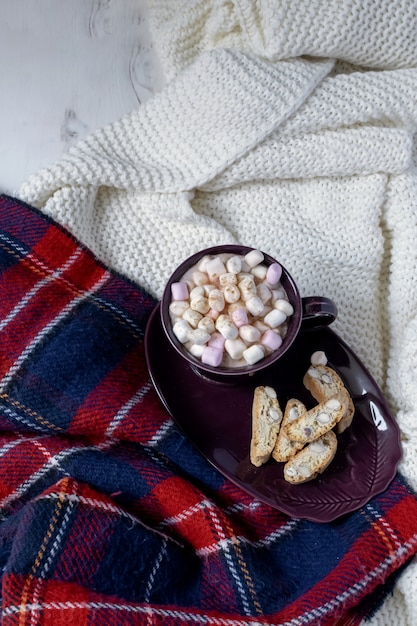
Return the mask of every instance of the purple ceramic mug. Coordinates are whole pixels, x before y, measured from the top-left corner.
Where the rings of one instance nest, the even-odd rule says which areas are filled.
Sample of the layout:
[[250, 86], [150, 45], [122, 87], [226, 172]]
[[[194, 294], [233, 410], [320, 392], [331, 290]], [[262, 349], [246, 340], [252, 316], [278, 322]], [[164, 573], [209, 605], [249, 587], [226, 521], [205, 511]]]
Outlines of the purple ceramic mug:
[[301, 328], [306, 329], [313, 329], [331, 324], [337, 316], [337, 309], [332, 300], [324, 297], [314, 296], [302, 298], [295, 281], [284, 266], [266, 253], [263, 253], [263, 265], [269, 266], [278, 262], [282, 269], [280, 282], [293, 309], [293, 314], [287, 318], [287, 330], [280, 347], [252, 365], [245, 365], [232, 367], [214, 366], [203, 363], [200, 359], [192, 355], [189, 351], [177, 338], [173, 331], [173, 325], [170, 313], [170, 305], [172, 301], [172, 284], [181, 281], [186, 272], [199, 263], [204, 256], [215, 256], [226, 253], [231, 255], [244, 256], [254, 248], [238, 245], [223, 245], [209, 248], [202, 250], [188, 258], [177, 267], [168, 280], [162, 296], [160, 309], [162, 326], [170, 343], [174, 348], [196, 372], [218, 381], [234, 380], [238, 377], [244, 377], [252, 375], [268, 367], [282, 357], [292, 345]]

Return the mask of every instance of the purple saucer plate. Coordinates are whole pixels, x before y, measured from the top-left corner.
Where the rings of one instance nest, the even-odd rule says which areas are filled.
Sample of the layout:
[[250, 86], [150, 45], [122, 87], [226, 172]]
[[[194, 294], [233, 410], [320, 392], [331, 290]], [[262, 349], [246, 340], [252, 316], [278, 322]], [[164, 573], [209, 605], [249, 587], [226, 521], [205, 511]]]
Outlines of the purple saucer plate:
[[[187, 363], [170, 344], [163, 330], [158, 305], [152, 313], [145, 332], [145, 354], [152, 382], [163, 404], [176, 423], [204, 456], [226, 477], [255, 498], [293, 517], [320, 522], [332, 521], [363, 506], [372, 498], [386, 489], [394, 476], [402, 454], [399, 429], [377, 384], [356, 355], [336, 333], [327, 327], [301, 331], [292, 346], [279, 361], [244, 381], [217, 382], [203, 376]], [[292, 485], [283, 479], [283, 464], [272, 460], [258, 468], [250, 464], [249, 455], [251, 432], [251, 410], [254, 388], [258, 385], [269, 385], [275, 388], [282, 408], [291, 397], [298, 398], [309, 408], [317, 404], [301, 382], [310, 364], [310, 355], [317, 350], [325, 351], [329, 366], [336, 370], [353, 398], [355, 409], [355, 415], [351, 426], [338, 437], [338, 448], [335, 458], [322, 475], [307, 483]]]

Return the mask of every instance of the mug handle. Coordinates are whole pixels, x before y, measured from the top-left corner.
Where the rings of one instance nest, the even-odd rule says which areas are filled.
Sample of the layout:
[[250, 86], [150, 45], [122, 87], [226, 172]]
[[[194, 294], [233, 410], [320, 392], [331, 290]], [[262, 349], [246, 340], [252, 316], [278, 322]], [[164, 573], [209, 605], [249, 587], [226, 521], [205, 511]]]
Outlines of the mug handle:
[[336, 319], [338, 312], [336, 304], [329, 298], [318, 296], [308, 296], [302, 298], [302, 315], [301, 330], [317, 329], [321, 327], [330, 325]]

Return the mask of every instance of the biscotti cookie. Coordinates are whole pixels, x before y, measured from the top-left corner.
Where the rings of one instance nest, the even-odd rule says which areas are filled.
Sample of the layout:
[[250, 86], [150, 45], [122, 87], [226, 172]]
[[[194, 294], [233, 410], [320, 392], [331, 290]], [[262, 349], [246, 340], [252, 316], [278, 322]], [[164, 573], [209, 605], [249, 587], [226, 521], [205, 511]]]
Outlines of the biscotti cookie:
[[308, 443], [317, 439], [330, 430], [333, 429], [343, 416], [348, 404], [347, 394], [343, 391], [336, 394], [331, 398], [317, 405], [286, 426], [287, 435], [291, 440]]
[[252, 435], [250, 449], [250, 459], [252, 464], [258, 467], [262, 465], [268, 461], [275, 445], [283, 415], [278, 401], [276, 392], [272, 387], [266, 386], [259, 386], [255, 388], [252, 409]]
[[348, 392], [341, 379], [335, 370], [326, 365], [320, 364], [316, 364], [310, 366], [303, 378], [304, 385], [310, 392], [316, 401], [321, 403], [341, 392], [345, 392], [348, 400], [347, 407], [344, 415], [335, 427], [335, 431], [340, 434], [350, 426], [354, 415], [355, 410], [352, 398]]
[[311, 480], [315, 478], [326, 469], [335, 456], [337, 448], [337, 438], [334, 432], [330, 431], [318, 439], [310, 443], [287, 462], [284, 466], [284, 479], [288, 482], [295, 484], [303, 483]]
[[292, 398], [287, 403], [275, 446], [272, 452], [272, 456], [276, 461], [281, 462], [287, 461], [299, 451], [304, 445], [304, 443], [290, 440], [287, 435], [285, 427], [306, 412], [306, 406], [300, 401], [298, 399]]

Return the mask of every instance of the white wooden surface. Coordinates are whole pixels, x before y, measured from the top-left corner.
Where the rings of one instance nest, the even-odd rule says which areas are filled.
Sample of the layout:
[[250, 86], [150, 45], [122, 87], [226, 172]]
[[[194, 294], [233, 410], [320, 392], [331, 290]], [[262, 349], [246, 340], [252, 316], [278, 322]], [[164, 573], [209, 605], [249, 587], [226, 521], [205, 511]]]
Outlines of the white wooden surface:
[[146, 0], [0, 0], [0, 21], [1, 25], [0, 52], [0, 193], [14, 194], [31, 173], [58, 160], [70, 146], [97, 128], [115, 120], [136, 108], [162, 85], [161, 72], [149, 29]]

